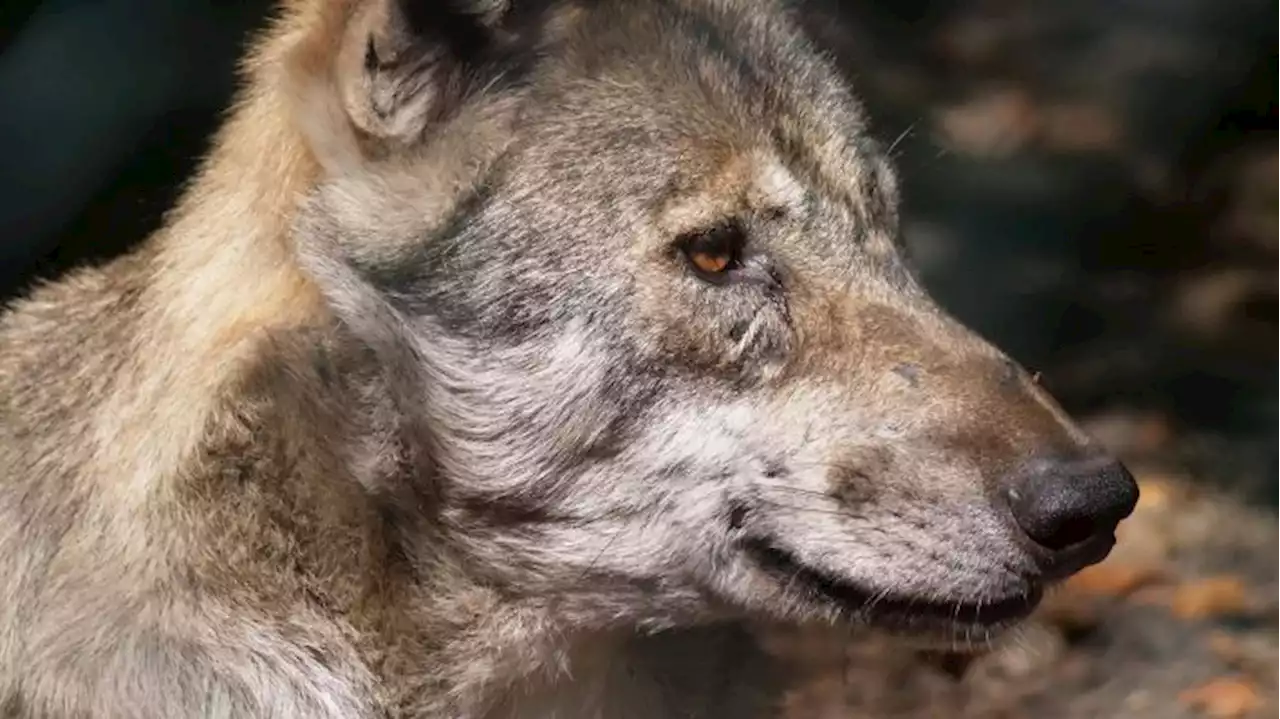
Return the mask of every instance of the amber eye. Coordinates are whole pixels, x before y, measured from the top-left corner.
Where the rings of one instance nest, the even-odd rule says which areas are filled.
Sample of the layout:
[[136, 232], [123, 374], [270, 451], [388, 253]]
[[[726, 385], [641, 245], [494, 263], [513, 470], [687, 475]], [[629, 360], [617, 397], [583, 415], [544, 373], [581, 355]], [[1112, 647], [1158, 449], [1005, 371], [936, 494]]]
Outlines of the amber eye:
[[701, 271], [713, 274], [721, 273], [728, 268], [732, 260], [732, 256], [723, 252], [696, 251], [689, 254], [689, 258], [696, 268]]
[[739, 265], [743, 239], [741, 230], [735, 224], [725, 224], [708, 230], [692, 233], [681, 238], [678, 244], [693, 270], [705, 279], [721, 279]]

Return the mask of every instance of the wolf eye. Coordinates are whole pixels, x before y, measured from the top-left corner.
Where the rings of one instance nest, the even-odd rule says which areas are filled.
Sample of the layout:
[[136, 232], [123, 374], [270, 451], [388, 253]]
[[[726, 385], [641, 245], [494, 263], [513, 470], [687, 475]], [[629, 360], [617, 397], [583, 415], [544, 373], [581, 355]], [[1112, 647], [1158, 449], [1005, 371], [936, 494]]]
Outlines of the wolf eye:
[[741, 230], [736, 224], [727, 223], [710, 229], [688, 234], [678, 239], [678, 246], [694, 272], [705, 279], [722, 279], [732, 270], [740, 266], [740, 258], [744, 238]]
[[714, 274], [722, 272], [726, 270], [732, 260], [732, 256], [726, 253], [720, 252], [714, 252], [696, 251], [690, 254], [690, 260], [698, 270], [709, 273]]

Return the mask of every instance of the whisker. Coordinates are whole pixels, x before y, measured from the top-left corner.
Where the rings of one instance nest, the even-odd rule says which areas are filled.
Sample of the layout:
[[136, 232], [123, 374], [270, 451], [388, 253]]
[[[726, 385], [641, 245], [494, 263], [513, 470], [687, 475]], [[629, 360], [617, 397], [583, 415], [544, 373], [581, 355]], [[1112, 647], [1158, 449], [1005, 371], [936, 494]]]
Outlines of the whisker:
[[915, 128], [917, 123], [913, 122], [902, 132], [901, 132], [889, 146], [885, 153], [888, 156], [892, 156], [894, 151], [901, 142], [908, 137]]
[[788, 470], [801, 470], [820, 469], [839, 468], [856, 469], [857, 465], [847, 462], [824, 460], [807, 460], [791, 458], [784, 463]]
[[[953, 625], [958, 625], [960, 612], [962, 608], [962, 603], [958, 601], [954, 603], [953, 620]], [[950, 639], [951, 648], [953, 652], [959, 652], [960, 648], [955, 636], [953, 635]], [[966, 636], [966, 642], [969, 640]]]
[[588, 564], [580, 576], [580, 580], [585, 580], [595, 569], [599, 562], [611, 547], [617, 538], [622, 534], [622, 530], [619, 529], [612, 533], [603, 545], [600, 550]]
[[869, 612], [874, 610], [875, 606], [889, 594], [889, 590], [887, 589], [882, 589], [873, 594], [870, 600], [864, 604], [864, 608]]
[[789, 492], [800, 495], [811, 496], [817, 498], [828, 500], [834, 500], [835, 498], [824, 492], [805, 488], [773, 483], [758, 483], [759, 487], [772, 490]]

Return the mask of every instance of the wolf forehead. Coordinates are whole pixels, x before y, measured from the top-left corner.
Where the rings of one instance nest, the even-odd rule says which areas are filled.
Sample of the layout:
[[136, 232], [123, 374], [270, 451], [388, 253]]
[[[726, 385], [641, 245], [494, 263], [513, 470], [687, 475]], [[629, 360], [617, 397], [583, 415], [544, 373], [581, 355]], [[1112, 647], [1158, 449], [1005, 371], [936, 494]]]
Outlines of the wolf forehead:
[[712, 211], [731, 212], [735, 203], [775, 203], [797, 211], [805, 201], [832, 201], [868, 224], [891, 224], [896, 190], [891, 170], [876, 142], [870, 136], [859, 104], [808, 39], [796, 30], [785, 13], [759, 13], [741, 2], [685, 3], [657, 0], [653, 2], [611, 2], [580, 16], [579, 29], [567, 41], [560, 68], [568, 86], [551, 84], [566, 96], [553, 113], [558, 136], [603, 159], [628, 154], [634, 159], [626, 165], [658, 164], [636, 178], [642, 182], [652, 179], [653, 170], [668, 174], [666, 192], [675, 197], [702, 196]]
[[[785, 4], [724, 0], [514, 0], [510, 3], [469, 3], [478, 15], [503, 18], [498, 51], [482, 67], [465, 70], [475, 87], [456, 96], [419, 140], [427, 151], [397, 152], [388, 159], [411, 176], [389, 194], [387, 176], [377, 171], [373, 188], [338, 182], [339, 192], [329, 192], [327, 230], [359, 237], [355, 259], [381, 287], [407, 290], [419, 280], [442, 287], [430, 266], [456, 268], [486, 258], [500, 262], [551, 250], [576, 260], [560, 263], [563, 270], [582, 269], [590, 246], [614, 253], [608, 263], [631, 262], [618, 241], [656, 249], [673, 238], [730, 220], [790, 216], [792, 232], [752, 235], [775, 249], [804, 244], [798, 258], [822, 257], [825, 263], [808, 276], [826, 276], [833, 288], [844, 287], [851, 274], [903, 277], [896, 227], [897, 188], [890, 162], [868, 130], [861, 107], [832, 66], [795, 25]], [[473, 242], [500, 234], [510, 238], [505, 247], [487, 241], [462, 253], [460, 243], [420, 241], [463, 234]], [[452, 200], [441, 202], [424, 194], [440, 194], [440, 183], [415, 184], [414, 178], [458, 178], [443, 185]], [[445, 206], [445, 212], [421, 212], [423, 205]]]
[[[485, 164], [484, 184], [506, 183], [507, 195], [538, 196], [545, 207], [561, 195], [582, 203], [625, 205], [629, 199], [662, 216], [662, 228], [671, 232], [746, 210], [804, 212], [820, 201], [860, 228], [891, 228], [896, 222], [896, 183], [884, 153], [869, 135], [861, 108], [828, 61], [795, 26], [786, 6], [768, 1], [602, 0], [507, 2], [473, 0], [464, 4], [480, 17], [500, 17], [501, 31], [485, 42], [499, 47], [490, 57], [475, 48], [467, 52], [486, 61], [454, 84], [474, 83], [436, 111], [444, 121], [428, 128], [424, 141], [478, 146], [483, 153], [502, 143], [506, 163]], [[457, 132], [433, 132], [455, 121], [484, 123], [503, 112], [474, 111], [489, 102], [519, 108], [504, 129], [509, 137], [459, 137]], [[472, 212], [489, 197], [479, 193], [458, 210]], [[409, 90], [422, 81], [408, 74], [394, 90]], [[528, 171], [512, 173], [516, 163]]]

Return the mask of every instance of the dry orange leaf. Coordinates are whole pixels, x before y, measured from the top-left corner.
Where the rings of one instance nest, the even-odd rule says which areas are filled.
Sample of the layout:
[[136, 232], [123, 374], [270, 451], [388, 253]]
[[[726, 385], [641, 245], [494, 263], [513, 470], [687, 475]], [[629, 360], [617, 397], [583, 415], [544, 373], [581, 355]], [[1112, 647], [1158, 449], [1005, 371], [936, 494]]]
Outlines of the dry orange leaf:
[[1225, 632], [1216, 632], [1209, 636], [1209, 647], [1216, 656], [1234, 668], [1240, 668], [1244, 652], [1239, 639]]
[[1083, 594], [1108, 597], [1126, 597], [1138, 589], [1162, 580], [1162, 573], [1157, 567], [1128, 565], [1112, 563], [1102, 563], [1084, 569], [1065, 582], [1065, 587], [1068, 592], [1077, 592]]
[[1044, 112], [1044, 140], [1048, 146], [1057, 151], [1105, 151], [1114, 150], [1124, 134], [1120, 119], [1114, 111], [1103, 106], [1074, 103], [1048, 107]]
[[1263, 701], [1258, 689], [1252, 682], [1240, 677], [1225, 677], [1183, 692], [1178, 697], [1181, 702], [1200, 711], [1213, 719], [1239, 719], [1260, 708]]
[[1164, 508], [1173, 503], [1179, 493], [1177, 487], [1180, 481], [1169, 475], [1153, 472], [1145, 472], [1137, 475], [1136, 479], [1140, 489], [1139, 509], [1144, 510]]
[[1168, 446], [1173, 440], [1175, 433], [1169, 418], [1158, 414], [1152, 414], [1143, 418], [1137, 428], [1136, 444], [1139, 451], [1154, 452]]
[[1127, 600], [1135, 593], [1164, 579], [1164, 574], [1157, 566], [1123, 564], [1116, 562], [1106, 562], [1086, 568], [1065, 582], [1061, 591], [1050, 593], [1041, 611], [1041, 616], [1054, 626], [1065, 629], [1084, 630], [1096, 626], [1101, 620], [1100, 610], [1108, 601]]
[[1178, 617], [1189, 620], [1196, 620], [1224, 616], [1238, 615], [1247, 611], [1249, 605], [1247, 587], [1238, 577], [1222, 576], [1188, 583], [1177, 587], [1170, 601], [1170, 609]]
[[1139, 606], [1167, 608], [1171, 605], [1171, 599], [1175, 590], [1168, 586], [1159, 586], [1151, 585], [1137, 589], [1126, 598], [1132, 603]]

